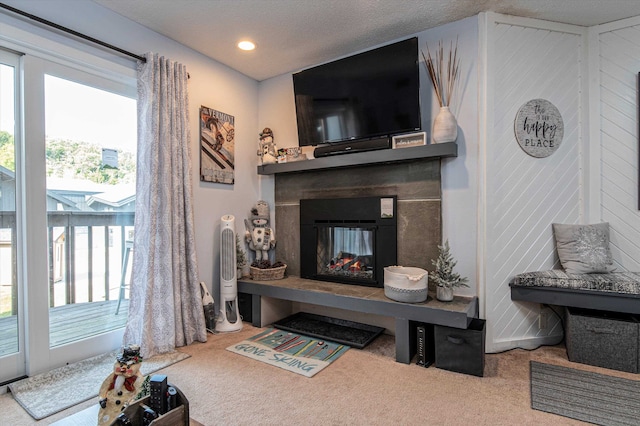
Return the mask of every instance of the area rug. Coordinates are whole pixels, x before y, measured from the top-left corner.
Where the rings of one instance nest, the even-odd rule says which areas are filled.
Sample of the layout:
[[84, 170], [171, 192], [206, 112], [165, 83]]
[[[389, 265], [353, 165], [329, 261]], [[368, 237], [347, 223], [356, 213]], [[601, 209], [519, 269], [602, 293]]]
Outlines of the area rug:
[[638, 425], [638, 413], [640, 413], [640, 381], [633, 380], [570, 368], [531, 361], [530, 365], [531, 385], [531, 405], [534, 409], [600, 425]]
[[248, 339], [226, 348], [230, 351], [307, 377], [312, 377], [325, 368], [347, 351], [350, 347], [346, 345], [322, 340], [274, 328], [268, 328], [262, 332]]
[[[34, 419], [39, 420], [94, 397], [97, 397], [100, 386], [109, 374], [113, 372], [114, 364], [119, 351], [115, 351], [55, 369], [49, 372], [41, 374], [12, 383], [8, 386], [15, 399]], [[143, 360], [141, 372], [145, 376], [170, 365], [190, 357], [190, 355], [177, 351], [159, 355]]]

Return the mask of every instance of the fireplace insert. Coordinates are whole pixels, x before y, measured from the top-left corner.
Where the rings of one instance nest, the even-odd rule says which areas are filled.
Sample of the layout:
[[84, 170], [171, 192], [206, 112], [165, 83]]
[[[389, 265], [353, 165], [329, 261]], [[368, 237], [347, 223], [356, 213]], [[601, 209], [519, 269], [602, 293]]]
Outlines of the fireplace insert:
[[300, 249], [301, 277], [320, 280], [377, 287], [383, 287], [384, 267], [397, 264], [397, 197], [392, 196], [378, 197], [323, 199], [300, 199]]

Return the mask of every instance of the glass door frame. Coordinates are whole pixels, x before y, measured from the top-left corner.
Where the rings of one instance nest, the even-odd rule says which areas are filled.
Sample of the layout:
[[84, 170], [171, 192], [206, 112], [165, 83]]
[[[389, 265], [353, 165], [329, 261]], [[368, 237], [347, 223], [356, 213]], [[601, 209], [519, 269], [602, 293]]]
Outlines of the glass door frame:
[[112, 81], [89, 73], [33, 56], [26, 55], [21, 58], [21, 73], [23, 80], [30, 83], [21, 85], [24, 110], [23, 119], [19, 121], [20, 132], [16, 131], [16, 151], [24, 155], [16, 155], [16, 180], [22, 183], [16, 187], [16, 204], [21, 207], [18, 220], [22, 243], [18, 247], [19, 307], [20, 350], [15, 357], [3, 357], [1, 377], [10, 376], [14, 378], [26, 375], [30, 376], [83, 359], [114, 350], [121, 346], [124, 329], [119, 329], [63, 345], [51, 348], [49, 340], [49, 284], [48, 235], [46, 196], [45, 85], [45, 75], [51, 75], [135, 98], [136, 88], [121, 82]]
[[21, 144], [23, 139], [21, 94], [22, 80], [22, 55], [16, 52], [0, 49], [0, 63], [14, 69], [14, 147], [16, 168], [15, 173], [15, 201], [16, 229], [15, 242], [16, 248], [15, 252], [17, 257], [16, 261], [17, 303], [18, 309], [16, 330], [18, 347], [15, 353], [2, 356], [0, 364], [0, 383], [26, 374], [25, 320], [24, 297], [23, 285], [25, 272], [22, 251], [24, 247], [24, 228], [23, 187], [24, 165]]
[[[25, 57], [25, 80], [38, 83], [29, 85], [24, 98], [31, 97], [29, 104], [38, 105], [38, 110], [31, 111], [34, 115], [25, 114], [25, 123], [28, 123], [25, 140], [27, 144], [27, 150], [32, 149], [28, 154], [42, 164], [36, 173], [27, 177], [27, 189], [40, 190], [39, 197], [29, 197], [27, 209], [30, 213], [36, 212], [38, 218], [31, 218], [29, 223], [35, 226], [28, 241], [31, 252], [27, 258], [39, 263], [28, 267], [30, 271], [37, 271], [37, 277], [29, 277], [29, 284], [35, 278], [36, 288], [27, 297], [29, 305], [28, 312], [49, 312], [49, 296], [48, 234], [46, 194], [42, 192], [42, 186], [46, 181], [45, 154], [46, 150], [45, 133], [45, 74], [130, 97], [136, 99], [136, 87], [110, 80], [74, 68], [38, 58]], [[30, 352], [27, 357], [27, 374], [43, 371], [110, 351], [121, 346], [124, 332], [123, 328], [107, 332], [53, 348], [49, 345], [49, 315], [29, 316], [28, 339], [30, 348], [36, 348], [36, 353]]]
[[[0, 14], [0, 23], [2, 30], [0, 37], [0, 52], [16, 53], [20, 67], [16, 75], [20, 82], [16, 94], [19, 104], [16, 113], [15, 147], [16, 155], [16, 208], [20, 213], [16, 217], [18, 231], [17, 270], [20, 314], [25, 315], [20, 322], [19, 352], [17, 357], [1, 357], [0, 383], [8, 379], [4, 372], [11, 370], [10, 376], [32, 375], [85, 358], [119, 348], [122, 343], [123, 329], [84, 340], [77, 345], [65, 345], [49, 350], [48, 297], [48, 273], [45, 151], [44, 110], [44, 72], [56, 75], [53, 69], [60, 65], [65, 71], [59, 77], [72, 79], [65, 73], [84, 72], [84, 77], [78, 76], [80, 83], [86, 77], [91, 85], [136, 99], [136, 63], [117, 55], [106, 54], [104, 50], [70, 38], [60, 38], [54, 33], [20, 19]], [[111, 85], [116, 89], [102, 87]]]

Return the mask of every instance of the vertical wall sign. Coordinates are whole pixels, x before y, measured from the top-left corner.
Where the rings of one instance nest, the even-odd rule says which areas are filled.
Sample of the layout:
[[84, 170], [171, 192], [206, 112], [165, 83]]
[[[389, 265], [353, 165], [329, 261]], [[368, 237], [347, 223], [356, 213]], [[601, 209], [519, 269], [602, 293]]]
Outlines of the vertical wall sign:
[[549, 101], [542, 99], [535, 99], [527, 102], [521, 106], [516, 116], [514, 127], [516, 138], [521, 148], [528, 154], [534, 157], [541, 158], [549, 156], [555, 152], [559, 147], [563, 137], [564, 127], [562, 117], [558, 109]]
[[213, 109], [201, 106], [200, 111], [200, 181], [230, 184], [234, 184], [234, 116], [217, 111]]

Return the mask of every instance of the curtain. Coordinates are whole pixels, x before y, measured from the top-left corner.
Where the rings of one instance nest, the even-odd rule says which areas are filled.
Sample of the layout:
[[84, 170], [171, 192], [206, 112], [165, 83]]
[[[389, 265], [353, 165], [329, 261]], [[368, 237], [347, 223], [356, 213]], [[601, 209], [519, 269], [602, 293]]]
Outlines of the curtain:
[[146, 63], [139, 62], [137, 71], [138, 87], [138, 136], [135, 226], [129, 315], [124, 337], [124, 344], [140, 344], [142, 356], [146, 358], [198, 341], [206, 342], [206, 331], [197, 270], [194, 235], [187, 83], [186, 67], [152, 53], [146, 53]]

